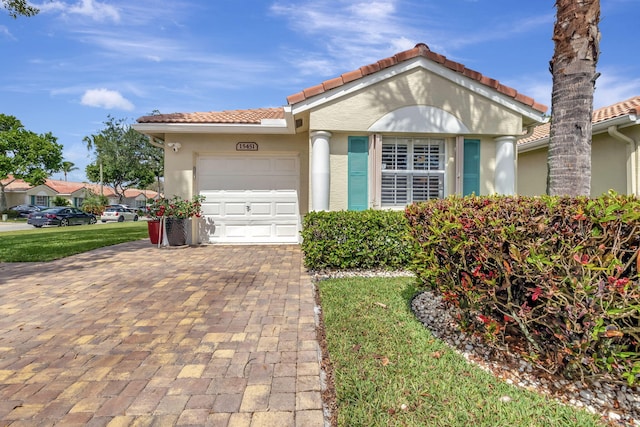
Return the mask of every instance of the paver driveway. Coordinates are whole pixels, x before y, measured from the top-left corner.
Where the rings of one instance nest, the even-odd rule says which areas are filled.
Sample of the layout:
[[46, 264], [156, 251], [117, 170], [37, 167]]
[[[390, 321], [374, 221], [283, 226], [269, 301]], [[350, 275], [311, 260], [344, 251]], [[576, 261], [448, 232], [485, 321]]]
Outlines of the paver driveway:
[[316, 336], [313, 288], [309, 277], [304, 270], [299, 246], [208, 246], [173, 249], [156, 249], [145, 240], [101, 249], [49, 263], [0, 264], [0, 426], [81, 425], [99, 426], [192, 425], [229, 426], [323, 426], [320, 371], [320, 351]]

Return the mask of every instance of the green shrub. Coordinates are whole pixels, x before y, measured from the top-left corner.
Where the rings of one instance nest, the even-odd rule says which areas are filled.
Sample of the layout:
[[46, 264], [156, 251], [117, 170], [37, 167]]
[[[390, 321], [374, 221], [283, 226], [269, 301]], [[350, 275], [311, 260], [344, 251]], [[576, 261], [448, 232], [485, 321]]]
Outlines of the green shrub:
[[0, 215], [4, 215], [5, 214], [7, 215], [7, 219], [11, 219], [14, 220], [18, 218], [20, 213], [14, 210], [8, 209], [1, 212], [0, 211]]
[[88, 196], [85, 199], [82, 204], [82, 210], [93, 214], [98, 216], [102, 214], [106, 205], [108, 205], [108, 199], [105, 195], [100, 195], [90, 192]]
[[70, 202], [66, 199], [65, 198], [60, 196], [56, 196], [52, 201], [53, 206], [70, 206]]
[[439, 291], [447, 302], [461, 309], [460, 325], [470, 331], [481, 334], [496, 347], [507, 345], [522, 352], [547, 370], [561, 373], [571, 378], [609, 373], [619, 380], [634, 384], [640, 377], [640, 290], [638, 281], [640, 234], [640, 203], [632, 197], [611, 194], [597, 199], [577, 198], [475, 197], [443, 199], [409, 206], [405, 212], [417, 245], [413, 269], [423, 284]]
[[400, 269], [408, 267], [411, 257], [411, 244], [408, 238], [407, 222], [402, 211], [378, 210], [360, 211], [310, 212], [304, 217], [302, 234], [303, 240], [302, 247], [305, 257], [305, 267], [316, 270], [326, 268], [347, 269], [370, 269], [374, 268], [393, 269]]

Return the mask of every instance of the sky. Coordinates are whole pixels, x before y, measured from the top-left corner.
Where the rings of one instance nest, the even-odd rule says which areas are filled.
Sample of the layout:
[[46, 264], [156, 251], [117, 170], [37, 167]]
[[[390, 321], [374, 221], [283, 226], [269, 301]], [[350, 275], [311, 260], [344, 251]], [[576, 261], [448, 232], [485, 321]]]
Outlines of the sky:
[[[109, 116], [133, 124], [137, 118], [157, 110], [163, 113], [280, 107], [287, 104], [286, 97], [331, 78], [423, 43], [430, 49], [513, 88], [551, 107], [551, 76], [548, 70], [554, 47], [551, 39], [555, 15], [554, 0], [129, 0], [40, 0], [30, 3], [40, 8], [38, 16], [13, 18], [0, 8], [0, 113], [17, 117], [27, 129], [39, 133], [51, 132], [63, 146], [64, 160], [73, 162], [78, 169], [67, 176], [69, 181], [86, 181], [85, 166], [94, 160], [82, 138], [99, 133]], [[640, 0], [601, 0], [601, 39], [594, 107], [598, 108], [640, 95], [640, 61], [635, 34], [640, 13]], [[53, 179], [63, 179], [62, 173], [56, 173]]]

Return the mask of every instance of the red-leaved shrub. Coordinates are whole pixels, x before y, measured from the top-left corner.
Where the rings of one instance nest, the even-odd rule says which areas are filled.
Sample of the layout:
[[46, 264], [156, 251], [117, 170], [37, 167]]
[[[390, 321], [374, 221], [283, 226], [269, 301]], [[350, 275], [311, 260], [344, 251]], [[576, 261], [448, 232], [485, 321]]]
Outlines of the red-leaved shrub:
[[415, 243], [414, 270], [424, 285], [438, 291], [446, 301], [461, 310], [460, 326], [482, 335], [495, 346], [517, 342], [526, 356], [548, 370], [574, 378], [609, 373], [613, 379], [633, 384], [640, 380], [640, 287], [639, 283], [640, 203], [632, 197], [609, 194], [596, 199], [544, 197], [478, 197], [452, 198], [411, 205], [405, 211]]

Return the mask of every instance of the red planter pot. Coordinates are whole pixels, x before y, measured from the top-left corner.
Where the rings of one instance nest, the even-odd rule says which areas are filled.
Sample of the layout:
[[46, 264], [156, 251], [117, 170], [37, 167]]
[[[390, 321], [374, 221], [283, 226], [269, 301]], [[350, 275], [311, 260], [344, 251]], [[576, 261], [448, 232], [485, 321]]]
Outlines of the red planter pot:
[[162, 231], [161, 224], [160, 220], [150, 220], [147, 222], [148, 226], [148, 231], [151, 244], [157, 245], [162, 238]]

